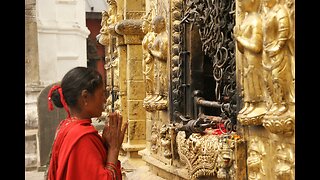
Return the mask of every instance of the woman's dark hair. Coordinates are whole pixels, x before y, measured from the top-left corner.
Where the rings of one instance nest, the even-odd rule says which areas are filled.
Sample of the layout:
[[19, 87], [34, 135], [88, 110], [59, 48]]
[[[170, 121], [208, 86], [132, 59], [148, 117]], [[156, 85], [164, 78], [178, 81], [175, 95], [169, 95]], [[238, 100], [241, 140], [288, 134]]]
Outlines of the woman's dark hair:
[[[61, 82], [61, 86], [63, 95], [67, 105], [70, 107], [75, 107], [77, 104], [78, 99], [81, 94], [82, 90], [86, 90], [90, 93], [94, 93], [95, 90], [103, 84], [102, 76], [99, 72], [92, 68], [82, 67], [75, 67], [66, 73]], [[62, 108], [63, 106], [60, 100], [60, 96], [58, 92], [58, 90], [53, 91], [53, 92], [51, 97], [54, 104], [58, 107]]]

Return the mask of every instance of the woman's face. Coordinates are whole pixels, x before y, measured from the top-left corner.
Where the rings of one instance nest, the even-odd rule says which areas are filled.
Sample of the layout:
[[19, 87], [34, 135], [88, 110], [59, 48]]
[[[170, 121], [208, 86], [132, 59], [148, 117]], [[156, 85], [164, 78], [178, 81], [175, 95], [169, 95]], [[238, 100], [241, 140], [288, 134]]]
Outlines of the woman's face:
[[100, 85], [94, 92], [93, 94], [89, 95], [86, 107], [88, 115], [92, 118], [93, 117], [100, 117], [102, 113], [105, 109], [104, 108], [104, 104], [106, 103], [105, 90], [103, 85]]

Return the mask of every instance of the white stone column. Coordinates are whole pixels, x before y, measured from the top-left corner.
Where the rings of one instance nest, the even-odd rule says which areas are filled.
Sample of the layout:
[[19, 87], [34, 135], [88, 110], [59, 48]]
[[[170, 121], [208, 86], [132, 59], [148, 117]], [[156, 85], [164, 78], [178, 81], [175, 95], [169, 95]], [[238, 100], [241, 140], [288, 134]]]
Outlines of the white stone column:
[[39, 66], [40, 82], [45, 85], [61, 80], [66, 72], [76, 66], [87, 66], [87, 62], [86, 39], [90, 33], [85, 23], [85, 0], [51, 0], [41, 1], [39, 0], [37, 4], [38, 28], [38, 38], [39, 60]]

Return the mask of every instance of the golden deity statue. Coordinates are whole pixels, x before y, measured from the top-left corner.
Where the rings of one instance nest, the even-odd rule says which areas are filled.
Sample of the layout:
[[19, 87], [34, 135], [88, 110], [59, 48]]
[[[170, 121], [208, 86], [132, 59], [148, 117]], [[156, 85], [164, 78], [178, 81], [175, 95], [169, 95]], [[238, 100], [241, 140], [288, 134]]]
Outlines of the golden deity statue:
[[143, 70], [145, 85], [146, 97], [144, 98], [144, 102], [143, 106], [147, 109], [145, 110], [152, 110], [150, 109], [149, 100], [153, 97], [154, 91], [154, 57], [150, 53], [148, 49], [153, 43], [155, 38], [155, 34], [152, 30], [151, 25], [152, 17], [151, 10], [149, 13], [144, 16], [143, 17], [142, 30], [145, 34], [145, 35], [142, 41], [143, 56], [143, 60], [142, 62], [143, 66]]
[[150, 53], [151, 53], [154, 58], [155, 62], [155, 76], [157, 84], [156, 83], [155, 96], [151, 99], [149, 100], [151, 104], [151, 107], [155, 107], [156, 110], [163, 110], [167, 108], [168, 87], [167, 72], [166, 66], [167, 64], [167, 55], [168, 39], [166, 29], [166, 25], [165, 18], [162, 16], [156, 16], [153, 20], [152, 25], [152, 29], [155, 34], [155, 38], [153, 44], [149, 44], [148, 47]]
[[258, 13], [260, 5], [260, 0], [242, 0], [237, 2], [239, 2], [239, 6], [241, 10], [245, 15], [243, 21], [238, 25], [234, 26], [234, 33], [237, 45], [239, 51], [242, 55], [242, 66], [243, 85], [244, 106], [239, 112], [238, 117], [239, 121], [243, 124], [261, 124], [261, 120], [266, 111], [264, 99], [264, 90], [263, 77], [261, 73], [262, 69], [262, 47], [263, 40], [262, 33], [262, 20], [259, 13]]
[[263, 43], [264, 49], [263, 64], [266, 74], [265, 79], [272, 102], [269, 110], [266, 117], [267, 118], [273, 115], [278, 117], [288, 111], [289, 107], [289, 103], [294, 102], [293, 83], [293, 77], [291, 69], [291, 64], [290, 51], [287, 42], [289, 38], [290, 32], [290, 21], [288, 13], [284, 6], [277, 2], [277, 0], [265, 0], [265, 11], [263, 20], [264, 30], [264, 39]]

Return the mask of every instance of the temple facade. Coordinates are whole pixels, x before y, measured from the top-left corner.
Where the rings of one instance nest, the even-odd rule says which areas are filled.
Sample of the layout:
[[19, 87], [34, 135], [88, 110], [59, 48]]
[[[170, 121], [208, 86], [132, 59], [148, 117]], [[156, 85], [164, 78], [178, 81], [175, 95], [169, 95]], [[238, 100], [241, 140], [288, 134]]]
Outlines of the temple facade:
[[124, 156], [143, 159], [153, 173], [165, 179], [278, 179], [285, 180], [294, 179], [295, 175], [295, 42], [295, 1], [291, 0], [173, 0], [169, 1], [157, 0], [107, 0], [109, 8], [102, 12], [101, 30], [97, 40], [105, 47], [106, 88], [108, 96], [105, 114], [114, 111], [120, 111], [125, 121], [129, 122], [128, 130], [122, 147]]

